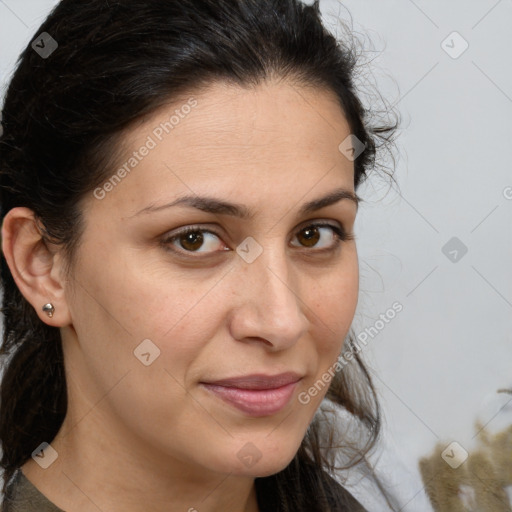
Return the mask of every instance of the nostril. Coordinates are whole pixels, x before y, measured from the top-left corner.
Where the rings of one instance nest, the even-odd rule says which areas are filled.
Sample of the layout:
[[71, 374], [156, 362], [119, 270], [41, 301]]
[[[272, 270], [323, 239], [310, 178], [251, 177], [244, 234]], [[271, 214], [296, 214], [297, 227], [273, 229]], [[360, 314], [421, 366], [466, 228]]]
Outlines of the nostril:
[[269, 346], [273, 346], [272, 342], [264, 338], [255, 336], [249, 336], [238, 339], [236, 341], [240, 341], [252, 343], [256, 343], [260, 344], [262, 343]]

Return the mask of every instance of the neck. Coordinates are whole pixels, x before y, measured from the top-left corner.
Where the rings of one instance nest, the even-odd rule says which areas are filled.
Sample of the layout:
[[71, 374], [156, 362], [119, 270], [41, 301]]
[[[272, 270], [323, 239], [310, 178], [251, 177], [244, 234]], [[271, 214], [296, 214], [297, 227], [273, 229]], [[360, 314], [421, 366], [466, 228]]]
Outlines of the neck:
[[[223, 512], [258, 512], [254, 483], [254, 478], [215, 473], [164, 455], [120, 429], [104, 429], [103, 424], [112, 426], [112, 422], [101, 421], [101, 407], [97, 407], [85, 415], [75, 415], [69, 411], [59, 432], [50, 445], [59, 453], [56, 461], [48, 468], [44, 470], [31, 458], [22, 468], [24, 474], [50, 501], [60, 508], [69, 512], [96, 512], [101, 509], [116, 512]], [[78, 421], [72, 421], [72, 417], [83, 418]]]

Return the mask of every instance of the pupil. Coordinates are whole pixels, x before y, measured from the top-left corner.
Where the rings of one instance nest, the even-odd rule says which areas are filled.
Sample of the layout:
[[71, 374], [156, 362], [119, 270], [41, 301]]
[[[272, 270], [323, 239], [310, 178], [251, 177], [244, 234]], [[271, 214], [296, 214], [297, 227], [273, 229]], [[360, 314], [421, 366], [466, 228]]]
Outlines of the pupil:
[[182, 246], [187, 249], [193, 250], [197, 249], [201, 247], [203, 240], [203, 235], [197, 232], [193, 232], [195, 233], [188, 233], [184, 235], [184, 239], [182, 242]]
[[308, 228], [304, 230], [303, 231], [304, 237], [307, 242], [305, 245], [309, 247], [314, 246], [317, 242], [319, 238], [318, 229], [316, 228], [310, 229], [312, 228]]

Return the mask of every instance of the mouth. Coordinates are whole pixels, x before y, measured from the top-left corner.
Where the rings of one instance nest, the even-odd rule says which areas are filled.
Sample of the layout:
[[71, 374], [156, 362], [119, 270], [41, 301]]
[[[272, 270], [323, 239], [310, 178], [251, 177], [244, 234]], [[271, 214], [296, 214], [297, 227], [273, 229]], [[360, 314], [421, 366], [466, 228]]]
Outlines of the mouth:
[[273, 415], [284, 409], [288, 405], [299, 382], [303, 378], [298, 374], [290, 372], [272, 376], [258, 374], [220, 380], [213, 382], [201, 382], [200, 385], [209, 392], [235, 408], [250, 416], [257, 417]]

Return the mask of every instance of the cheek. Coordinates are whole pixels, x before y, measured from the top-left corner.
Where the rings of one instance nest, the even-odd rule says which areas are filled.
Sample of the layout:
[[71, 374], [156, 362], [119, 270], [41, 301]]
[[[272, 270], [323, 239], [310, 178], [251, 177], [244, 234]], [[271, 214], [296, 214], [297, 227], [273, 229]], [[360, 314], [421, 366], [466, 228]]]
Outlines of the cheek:
[[[200, 289], [181, 290], [172, 278], [164, 280], [139, 267], [137, 272], [120, 259], [112, 257], [101, 261], [85, 258], [84, 263], [75, 269], [73, 291], [69, 295], [69, 304], [84, 363], [108, 386], [128, 370], [141, 363], [133, 352], [145, 340], [150, 340], [158, 348], [149, 351], [158, 352], [172, 361], [187, 357], [194, 349], [193, 344], [184, 342], [188, 334], [182, 330], [188, 328], [193, 335], [198, 326], [187, 321], [187, 314], [201, 301]], [[167, 356], [171, 352], [172, 358]]]
[[313, 293], [311, 302], [311, 322], [318, 330], [315, 339], [319, 350], [335, 357], [339, 352], [352, 323], [358, 302], [359, 282], [357, 259], [351, 259], [339, 272], [326, 274], [324, 278], [316, 282], [311, 287]]
[[[78, 285], [70, 303], [80, 352], [73, 352], [74, 380], [86, 385], [88, 397], [93, 404], [105, 396], [103, 403], [137, 431], [144, 431], [146, 436], [180, 422], [181, 415], [187, 408], [187, 392], [184, 385], [187, 380], [187, 374], [216, 330], [215, 320], [221, 314], [218, 310], [222, 305], [221, 297], [206, 293], [211, 286], [204, 281], [193, 286], [184, 286], [178, 277], [170, 276], [165, 279], [139, 267], [139, 272], [127, 271], [126, 265], [112, 263], [116, 258], [95, 265], [92, 260], [76, 269], [76, 280], [88, 285]], [[145, 422], [148, 417], [152, 418], [151, 429]], [[134, 409], [138, 411], [135, 419], [133, 413]]]
[[329, 280], [315, 286], [315, 308], [312, 315], [315, 328], [313, 333], [314, 355], [310, 359], [316, 361], [312, 368], [309, 378], [305, 380], [298, 394], [298, 401], [310, 415], [308, 421], [312, 420], [315, 413], [328, 391], [334, 377], [340, 368], [336, 366], [345, 340], [351, 326], [357, 305], [359, 282], [357, 266], [352, 266], [350, 270], [331, 275]]

